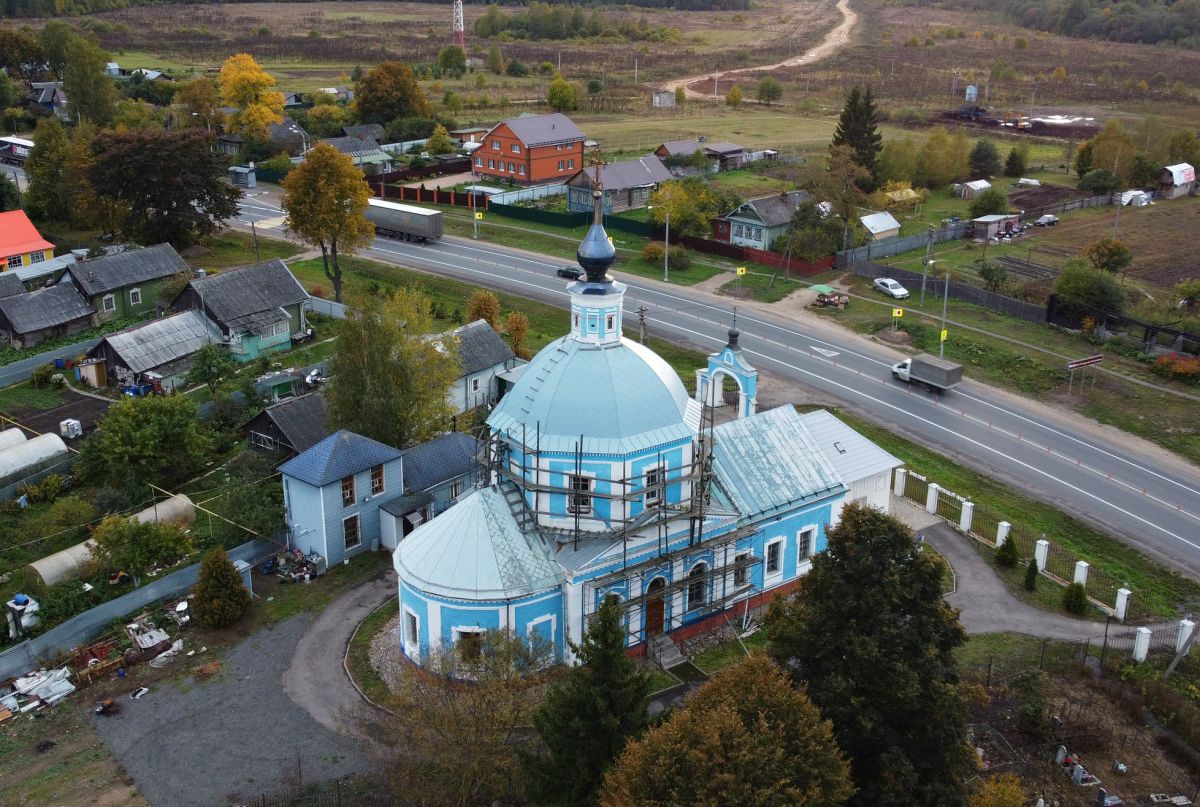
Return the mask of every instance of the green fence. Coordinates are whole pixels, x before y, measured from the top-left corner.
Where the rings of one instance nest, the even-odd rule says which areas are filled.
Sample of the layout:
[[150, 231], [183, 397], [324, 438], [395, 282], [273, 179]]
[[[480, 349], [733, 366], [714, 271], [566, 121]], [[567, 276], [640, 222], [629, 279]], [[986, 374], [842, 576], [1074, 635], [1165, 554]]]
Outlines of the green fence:
[[[510, 218], [557, 227], [568, 228], [584, 227], [591, 221], [592, 215], [584, 212], [568, 213], [549, 211], [528, 207], [494, 203], [489, 203], [488, 211]], [[613, 216], [606, 216], [604, 223], [606, 229], [641, 237], [650, 237], [653, 233], [653, 228], [649, 223]]]

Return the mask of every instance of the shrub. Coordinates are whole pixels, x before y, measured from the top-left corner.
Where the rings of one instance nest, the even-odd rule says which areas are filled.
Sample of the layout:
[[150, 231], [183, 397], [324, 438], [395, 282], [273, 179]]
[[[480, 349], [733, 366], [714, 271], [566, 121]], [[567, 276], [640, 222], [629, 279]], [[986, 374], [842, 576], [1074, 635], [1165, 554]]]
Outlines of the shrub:
[[1155, 360], [1153, 367], [1155, 373], [1168, 378], [1191, 383], [1200, 383], [1200, 358], [1172, 353], [1159, 355]]
[[57, 368], [52, 364], [45, 364], [37, 367], [33, 370], [30, 377], [31, 383], [35, 388], [44, 388], [49, 386], [51, 377], [55, 374]]
[[1001, 567], [1008, 568], [1015, 568], [1019, 562], [1019, 554], [1015, 542], [1009, 538], [999, 547], [996, 553], [996, 561]]
[[672, 246], [668, 254], [668, 262], [670, 270], [686, 270], [690, 268], [692, 264], [692, 257], [690, 252], [682, 246]]
[[645, 244], [642, 251], [642, 258], [647, 261], [653, 263], [657, 263], [662, 261], [664, 253], [664, 246], [663, 242], [657, 241], [650, 241]]
[[201, 563], [198, 583], [195, 590], [195, 605], [197, 619], [204, 627], [221, 628], [229, 625], [241, 618], [250, 602], [250, 595], [244, 587], [241, 577], [222, 548], [218, 547], [207, 553]]
[[1045, 734], [1047, 726], [1046, 715], [1048, 703], [1041, 690], [1037, 678], [1031, 675], [1018, 683], [1018, 727], [1023, 734], [1036, 739], [1042, 738]]
[[1026, 590], [1030, 592], [1036, 591], [1038, 582], [1039, 573], [1038, 564], [1036, 558], [1030, 558], [1026, 571], [1023, 583]]
[[1089, 604], [1084, 586], [1078, 583], [1071, 583], [1064, 591], [1062, 597], [1062, 604], [1065, 610], [1071, 613], [1081, 615], [1087, 613]]

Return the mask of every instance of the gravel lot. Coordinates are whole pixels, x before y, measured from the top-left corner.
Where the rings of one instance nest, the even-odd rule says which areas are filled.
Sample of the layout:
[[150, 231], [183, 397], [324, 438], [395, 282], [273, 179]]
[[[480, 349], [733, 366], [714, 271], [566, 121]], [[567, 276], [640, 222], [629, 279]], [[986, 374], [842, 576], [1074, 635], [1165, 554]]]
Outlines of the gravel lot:
[[[154, 807], [189, 807], [224, 804], [240, 795], [249, 800], [264, 792], [273, 792], [297, 785], [299, 768], [305, 782], [316, 782], [367, 770], [367, 760], [356, 740], [331, 732], [294, 704], [283, 691], [281, 680], [297, 642], [314, 620], [311, 614], [300, 614], [284, 622], [265, 628], [237, 645], [221, 659], [221, 670], [209, 680], [197, 681], [189, 674], [153, 687], [151, 692], [136, 701], [123, 697], [120, 715], [93, 719], [102, 737], [136, 782], [142, 794]], [[197, 655], [183, 661], [189, 668], [213, 659]]]

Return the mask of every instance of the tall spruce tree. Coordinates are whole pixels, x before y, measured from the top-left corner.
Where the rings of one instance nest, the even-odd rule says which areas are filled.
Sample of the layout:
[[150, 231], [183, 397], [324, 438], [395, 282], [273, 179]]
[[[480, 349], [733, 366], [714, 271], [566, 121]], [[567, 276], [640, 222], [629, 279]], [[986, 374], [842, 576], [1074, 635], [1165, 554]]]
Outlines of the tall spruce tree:
[[961, 807], [965, 800], [962, 782], [973, 771], [974, 757], [968, 742], [967, 696], [958, 676], [952, 651], [966, 640], [955, 611], [941, 600], [940, 565], [929, 553], [920, 553], [909, 529], [876, 509], [848, 505], [838, 526], [829, 530], [829, 551], [817, 555], [798, 598], [774, 602], [765, 621], [769, 653], [803, 686], [825, 717], [832, 721], [837, 743], [850, 759], [857, 791], [848, 804], [864, 807]]
[[862, 186], [864, 191], [872, 192], [879, 183], [878, 164], [878, 157], [882, 147], [882, 137], [878, 130], [878, 112], [874, 103], [873, 93], [869, 85], [864, 89], [854, 86], [847, 97], [837, 125], [832, 143], [835, 146], [849, 146], [855, 153], [856, 162], [870, 173], [870, 185]]
[[571, 645], [581, 661], [550, 689], [542, 705], [533, 717], [533, 724], [545, 747], [542, 753], [525, 757], [526, 791], [533, 805], [594, 805], [604, 775], [630, 738], [638, 736], [648, 724], [645, 703], [650, 687], [649, 677], [625, 653], [626, 638], [621, 606], [614, 596], [604, 600], [584, 635], [581, 645]]

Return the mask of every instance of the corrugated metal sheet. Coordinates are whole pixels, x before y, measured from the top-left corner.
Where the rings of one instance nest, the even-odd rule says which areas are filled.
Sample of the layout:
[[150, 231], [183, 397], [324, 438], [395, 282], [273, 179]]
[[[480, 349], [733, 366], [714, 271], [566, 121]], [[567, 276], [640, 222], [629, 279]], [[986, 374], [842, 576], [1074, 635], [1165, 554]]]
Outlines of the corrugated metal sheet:
[[474, 492], [435, 519], [417, 528], [399, 544], [395, 554], [396, 572], [404, 582], [426, 593], [461, 599], [491, 600], [516, 598], [556, 588], [563, 578], [537, 533], [524, 534], [517, 525], [503, 496], [491, 487]]
[[817, 444], [792, 406], [784, 406], [722, 424], [714, 428], [713, 467], [719, 482], [743, 517], [752, 517], [802, 502], [823, 498], [846, 490], [843, 481]]
[[[220, 333], [199, 310], [189, 310], [110, 335], [103, 340], [132, 372], [139, 373], [156, 368], [194, 354], [204, 345], [220, 340]], [[101, 350], [100, 345], [91, 352]]]
[[894, 457], [824, 409], [800, 415], [800, 419], [841, 479], [848, 485], [903, 465], [902, 461]]

